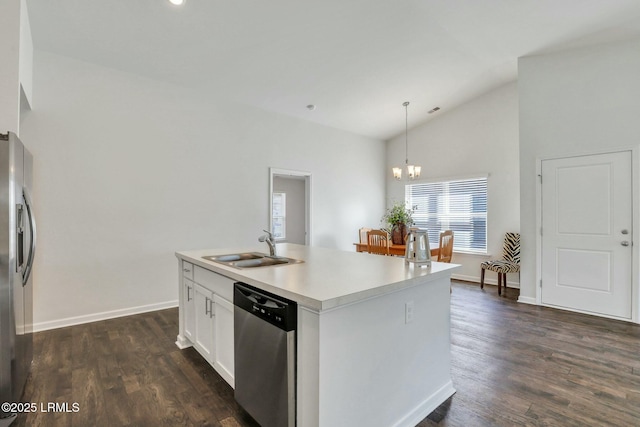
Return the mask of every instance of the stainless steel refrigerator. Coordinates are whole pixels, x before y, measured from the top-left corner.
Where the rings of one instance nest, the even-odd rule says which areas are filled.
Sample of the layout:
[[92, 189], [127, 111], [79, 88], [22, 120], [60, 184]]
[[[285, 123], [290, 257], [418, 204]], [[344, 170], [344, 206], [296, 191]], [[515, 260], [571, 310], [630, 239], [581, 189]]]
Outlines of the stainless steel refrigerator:
[[[32, 337], [33, 325], [32, 272], [36, 242], [36, 227], [31, 197], [33, 157], [14, 133], [9, 132], [5, 134], [0, 133], [0, 403], [20, 401], [32, 361], [33, 350]], [[0, 408], [0, 426], [9, 424], [15, 415]]]

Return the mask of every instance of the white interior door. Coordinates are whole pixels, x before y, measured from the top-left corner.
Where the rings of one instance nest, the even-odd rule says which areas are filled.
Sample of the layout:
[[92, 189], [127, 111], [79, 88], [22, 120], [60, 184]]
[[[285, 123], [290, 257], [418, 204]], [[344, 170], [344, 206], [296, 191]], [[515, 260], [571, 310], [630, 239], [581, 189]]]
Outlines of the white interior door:
[[630, 151], [547, 160], [542, 161], [542, 275], [541, 299], [543, 304], [627, 319], [631, 319], [632, 271], [632, 157]]

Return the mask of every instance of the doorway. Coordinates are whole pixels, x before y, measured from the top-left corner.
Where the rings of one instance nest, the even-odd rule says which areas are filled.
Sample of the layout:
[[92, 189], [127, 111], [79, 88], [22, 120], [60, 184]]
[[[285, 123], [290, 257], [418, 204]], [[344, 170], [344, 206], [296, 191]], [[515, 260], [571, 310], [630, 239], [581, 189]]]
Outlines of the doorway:
[[550, 306], [622, 319], [632, 319], [633, 229], [632, 151], [599, 154], [541, 160], [541, 304]]
[[270, 229], [277, 241], [307, 245], [311, 245], [311, 235], [310, 231], [311, 217], [311, 174], [307, 172], [270, 168], [269, 217]]

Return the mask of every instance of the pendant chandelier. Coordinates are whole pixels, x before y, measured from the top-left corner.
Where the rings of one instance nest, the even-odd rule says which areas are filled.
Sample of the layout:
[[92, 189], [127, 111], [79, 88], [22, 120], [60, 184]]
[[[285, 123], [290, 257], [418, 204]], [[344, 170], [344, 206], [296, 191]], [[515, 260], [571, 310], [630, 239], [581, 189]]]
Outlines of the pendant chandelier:
[[[407, 101], [402, 104], [405, 108], [405, 166], [408, 179], [412, 180], [420, 176], [421, 168], [420, 166], [410, 165], [408, 159], [408, 108], [409, 102]], [[398, 167], [393, 167], [392, 169], [394, 178], [397, 180], [402, 180], [402, 168]]]

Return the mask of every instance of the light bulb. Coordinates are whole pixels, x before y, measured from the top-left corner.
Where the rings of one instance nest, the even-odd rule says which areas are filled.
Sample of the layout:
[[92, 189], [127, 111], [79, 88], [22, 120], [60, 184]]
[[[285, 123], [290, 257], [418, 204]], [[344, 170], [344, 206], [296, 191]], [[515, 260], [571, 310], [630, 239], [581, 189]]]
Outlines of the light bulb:
[[407, 170], [408, 178], [412, 180], [415, 178], [415, 169], [414, 165], [407, 165]]
[[393, 167], [395, 168], [392, 168], [393, 174], [395, 179], [397, 180], [401, 180], [402, 176], [402, 169], [397, 167]]

